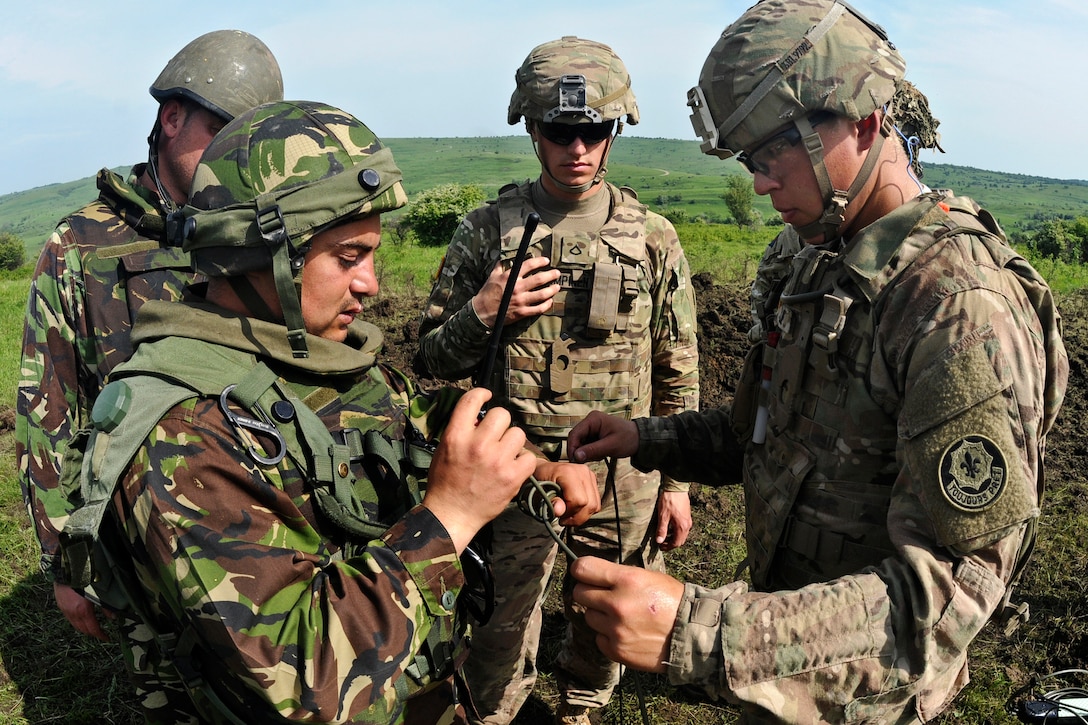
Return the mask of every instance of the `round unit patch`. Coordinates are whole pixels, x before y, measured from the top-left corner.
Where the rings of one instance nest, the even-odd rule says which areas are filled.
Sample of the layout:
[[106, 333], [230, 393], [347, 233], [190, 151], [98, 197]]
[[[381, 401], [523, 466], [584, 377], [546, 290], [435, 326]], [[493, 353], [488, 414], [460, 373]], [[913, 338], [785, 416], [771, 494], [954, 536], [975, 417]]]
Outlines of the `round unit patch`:
[[969, 435], [951, 444], [941, 457], [939, 474], [943, 493], [954, 506], [964, 511], [981, 511], [993, 503], [1001, 493], [1006, 483], [1006, 463], [1003, 453], [991, 439], [978, 435]]

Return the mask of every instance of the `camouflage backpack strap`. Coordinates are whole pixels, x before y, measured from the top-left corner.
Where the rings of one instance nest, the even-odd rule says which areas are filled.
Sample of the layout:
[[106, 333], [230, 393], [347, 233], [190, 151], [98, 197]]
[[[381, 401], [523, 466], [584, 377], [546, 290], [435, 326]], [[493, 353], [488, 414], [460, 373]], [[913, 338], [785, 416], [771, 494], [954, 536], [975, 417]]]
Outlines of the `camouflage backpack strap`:
[[[263, 363], [258, 363], [238, 383], [227, 386], [220, 394], [220, 407], [238, 434], [238, 440], [261, 465], [274, 465], [289, 456], [299, 470], [305, 471], [312, 484], [316, 502], [324, 514], [353, 540], [366, 542], [382, 536], [395, 512], [399, 516], [423, 500], [420, 483], [429, 467], [432, 450], [389, 438], [378, 431], [351, 427], [331, 432], [315, 411]], [[255, 450], [243, 429], [273, 443], [270, 450]], [[367, 475], [366, 480], [359, 481], [354, 464], [361, 464]], [[311, 393], [306, 400], [324, 401], [328, 396]], [[390, 517], [374, 515], [374, 503], [378, 509], [391, 512]], [[231, 402], [237, 403], [249, 416], [232, 411]]]
[[[138, 376], [114, 381], [105, 386], [96, 400], [91, 413], [91, 429], [83, 433], [66, 452], [62, 468], [66, 477], [79, 476], [82, 504], [69, 518], [60, 534], [62, 563], [67, 583], [76, 588], [87, 588], [104, 572], [97, 572], [94, 565], [95, 549], [103, 519], [111, 504], [116, 487], [136, 452], [166, 412], [183, 401], [198, 394], [192, 389], [158, 377]], [[131, 406], [134, 397], [139, 397], [141, 405]], [[100, 598], [107, 595], [96, 588], [95, 592]]]

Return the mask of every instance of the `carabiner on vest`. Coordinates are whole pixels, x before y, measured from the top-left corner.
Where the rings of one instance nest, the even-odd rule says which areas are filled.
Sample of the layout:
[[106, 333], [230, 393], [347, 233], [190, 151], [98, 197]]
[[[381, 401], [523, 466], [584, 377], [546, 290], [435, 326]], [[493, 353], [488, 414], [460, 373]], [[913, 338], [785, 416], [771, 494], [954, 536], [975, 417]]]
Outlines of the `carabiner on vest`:
[[[220, 395], [219, 406], [228, 421], [236, 430], [236, 435], [250, 457], [259, 464], [272, 466], [276, 465], [286, 456], [286, 444], [282, 435], [259, 408], [255, 408], [257, 414], [261, 416], [261, 420], [234, 413], [230, 408], [229, 395], [237, 385], [231, 384], [226, 387]], [[263, 435], [273, 440], [275, 445], [273, 454], [267, 457], [253, 445], [247, 443], [244, 437], [240, 435], [239, 429], [245, 429], [259, 435]]]

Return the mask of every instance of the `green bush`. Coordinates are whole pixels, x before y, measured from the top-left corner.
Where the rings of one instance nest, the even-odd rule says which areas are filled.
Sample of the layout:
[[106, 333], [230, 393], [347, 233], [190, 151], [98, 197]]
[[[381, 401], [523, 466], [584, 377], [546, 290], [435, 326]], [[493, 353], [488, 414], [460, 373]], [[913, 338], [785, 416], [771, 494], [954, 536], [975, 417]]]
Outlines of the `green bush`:
[[407, 225], [420, 243], [425, 246], [445, 246], [449, 241], [458, 224], [463, 216], [483, 203], [486, 197], [481, 187], [477, 185], [444, 184], [421, 192], [415, 200], [409, 204], [402, 218], [402, 223]]
[[0, 232], [0, 269], [5, 270], [15, 270], [20, 268], [24, 264], [25, 258], [25, 250], [24, 241], [19, 237], [9, 232]]
[[755, 196], [751, 179], [735, 175], [731, 175], [726, 178], [726, 189], [722, 196], [725, 203], [737, 225], [743, 227], [755, 227], [759, 217], [753, 205]]

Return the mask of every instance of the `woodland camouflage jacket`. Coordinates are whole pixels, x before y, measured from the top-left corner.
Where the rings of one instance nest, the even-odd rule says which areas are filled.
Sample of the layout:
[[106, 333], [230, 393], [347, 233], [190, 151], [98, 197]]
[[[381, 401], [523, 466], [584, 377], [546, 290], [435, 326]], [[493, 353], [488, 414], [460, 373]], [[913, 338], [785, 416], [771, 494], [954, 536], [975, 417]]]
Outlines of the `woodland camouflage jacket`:
[[[232, 421], [217, 394], [188, 398], [168, 411], [137, 451], [122, 478], [116, 509], [125, 548], [146, 601], [143, 616], [154, 629], [189, 643], [204, 684], [232, 707], [241, 705], [248, 721], [271, 722], [276, 716], [325, 722], [438, 723], [453, 722], [452, 666], [463, 630], [455, 606], [465, 579], [452, 540], [429, 510], [406, 499], [388, 477], [374, 478], [365, 455], [351, 457], [358, 516], [382, 532], [372, 538], [350, 534], [333, 522], [314, 490], [322, 452], [262, 462], [252, 452], [275, 459], [271, 438]], [[294, 397], [292, 407], [269, 406], [263, 413], [294, 431], [300, 406], [313, 411], [335, 437], [347, 429], [378, 432], [388, 439], [402, 440], [411, 428], [430, 438], [437, 418], [429, 398], [416, 397], [406, 378], [373, 360], [382, 336], [374, 326], [356, 321], [345, 344], [308, 337], [309, 358], [293, 358], [282, 326], [237, 316], [204, 304], [153, 302], [144, 307], [134, 331], [135, 356], [115, 371], [115, 381], [131, 380], [133, 374], [214, 380], [226, 369], [241, 375], [261, 362], [274, 372]], [[441, 672], [419, 665], [423, 656], [442, 659]], [[202, 715], [213, 723], [221, 720], [205, 703]], [[450, 651], [434, 654], [434, 643], [448, 643]], [[149, 403], [133, 399], [129, 410]], [[309, 437], [302, 450], [315, 448]], [[244, 408], [233, 412], [252, 417]]]
[[137, 182], [144, 166], [136, 165], [127, 181], [105, 168], [98, 173], [99, 199], [62, 220], [44, 247], [32, 278], [25, 324], [20, 379], [17, 395], [17, 425], [16, 450], [22, 492], [42, 550], [41, 568], [51, 578], [61, 572], [57, 559], [58, 535], [71, 509], [68, 494], [59, 484], [60, 463], [71, 436], [87, 423], [89, 412], [108, 372], [131, 355], [130, 331], [136, 312], [146, 300], [178, 300], [185, 285], [195, 279], [186, 255], [179, 249], [163, 248], [164, 222], [155, 194]]

